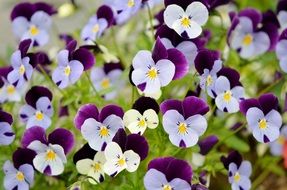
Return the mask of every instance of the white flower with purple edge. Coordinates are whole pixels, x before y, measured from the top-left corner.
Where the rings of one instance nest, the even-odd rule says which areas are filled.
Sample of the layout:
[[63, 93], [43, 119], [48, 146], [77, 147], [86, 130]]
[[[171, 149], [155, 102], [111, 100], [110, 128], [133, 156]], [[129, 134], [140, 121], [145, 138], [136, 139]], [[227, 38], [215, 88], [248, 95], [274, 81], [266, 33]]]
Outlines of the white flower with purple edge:
[[277, 140], [270, 143], [269, 142], [270, 150], [271, 154], [277, 156], [281, 156], [283, 154], [283, 150], [284, 144], [287, 140], [287, 125], [285, 125], [281, 128], [280, 133], [280, 135], [278, 139]]
[[7, 145], [11, 144], [14, 140], [15, 139], [15, 135], [12, 129], [12, 125], [13, 121], [12, 115], [11, 115], [8, 113], [0, 110], [0, 146], [3, 145]]
[[251, 163], [248, 161], [242, 161], [239, 167], [234, 163], [233, 162], [229, 164], [229, 182], [231, 185], [232, 190], [249, 190], [251, 187], [251, 182], [249, 178], [250, 178], [252, 170]]
[[208, 10], [205, 5], [200, 2], [193, 2], [185, 10], [181, 7], [175, 4], [169, 5], [166, 8], [164, 12], [164, 21], [168, 27], [173, 29], [181, 36], [185, 38], [189, 38], [190, 39], [198, 37], [202, 32], [202, 30], [201, 26], [205, 25], [208, 19]]

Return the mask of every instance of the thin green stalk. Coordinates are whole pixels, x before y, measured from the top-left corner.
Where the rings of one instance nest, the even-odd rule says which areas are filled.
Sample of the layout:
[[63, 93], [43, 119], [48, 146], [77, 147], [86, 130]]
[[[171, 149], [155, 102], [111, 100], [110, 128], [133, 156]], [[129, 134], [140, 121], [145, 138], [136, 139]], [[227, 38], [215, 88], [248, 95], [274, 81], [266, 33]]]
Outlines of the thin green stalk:
[[87, 72], [86, 71], [84, 72], [87, 79], [94, 92], [95, 93], [97, 98], [100, 100], [102, 100], [102, 97], [101, 96], [96, 89], [93, 84]]
[[153, 38], [155, 41], [155, 32], [153, 24], [153, 15], [150, 7], [148, 3], [148, 1], [146, 4], [148, 9], [149, 21], [150, 25]]

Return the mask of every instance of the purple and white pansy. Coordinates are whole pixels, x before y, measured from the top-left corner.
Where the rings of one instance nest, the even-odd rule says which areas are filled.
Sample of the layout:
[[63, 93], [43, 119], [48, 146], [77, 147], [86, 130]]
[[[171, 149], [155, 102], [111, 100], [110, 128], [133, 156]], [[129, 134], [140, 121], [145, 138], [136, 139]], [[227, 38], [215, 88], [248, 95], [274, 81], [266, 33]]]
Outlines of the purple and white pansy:
[[133, 134], [127, 135], [123, 129], [119, 129], [117, 133], [113, 139], [113, 142], [108, 143], [107, 147], [105, 149], [104, 153], [106, 158], [106, 162], [104, 165], [104, 169], [105, 173], [113, 177], [119, 174], [121, 171], [126, 170], [129, 172], [133, 172], [136, 171], [141, 161], [147, 157], [149, 148], [146, 140], [144, 137], [137, 134]]
[[205, 25], [208, 20], [209, 13], [208, 10], [205, 5], [198, 1], [196, 1], [191, 3], [186, 7], [182, 7], [180, 2], [178, 6], [178, 4], [173, 4], [167, 5], [167, 6], [164, 12], [164, 21], [166, 25], [170, 28], [174, 30], [181, 36], [184, 38], [191, 39], [198, 37], [202, 32], [202, 26]]
[[154, 159], [150, 162], [148, 166], [148, 170], [144, 177], [144, 183], [145, 189], [150, 190], [160, 190], [158, 189], [167, 190], [191, 190], [192, 170], [191, 166], [186, 162], [187, 161], [177, 159], [172, 157], [165, 157], [161, 158], [158, 158]]
[[27, 104], [21, 107], [19, 113], [21, 121], [25, 123], [26, 124], [26, 128], [29, 128], [34, 126], [38, 126], [43, 128], [46, 129], [51, 125], [51, 118], [53, 114], [52, 99], [52, 93], [47, 88], [40, 86], [33, 86], [27, 93], [25, 99]]
[[122, 63], [106, 63], [101, 67], [96, 67], [91, 70], [91, 74], [90, 77], [93, 84], [96, 90], [100, 93], [104, 93], [103, 95], [104, 99], [108, 100], [112, 100], [113, 99], [117, 96], [118, 92], [118, 90], [122, 88], [124, 86], [124, 82], [121, 78], [123, 73], [123, 68], [121, 64]]
[[163, 114], [163, 126], [164, 130], [168, 133], [171, 143], [176, 146], [181, 147], [185, 147], [187, 148], [195, 145], [198, 141], [200, 136], [203, 135], [207, 128], [207, 122], [204, 116], [209, 110], [208, 104], [201, 99], [194, 96], [189, 96], [182, 101], [170, 99], [163, 102], [160, 106], [161, 111]]
[[75, 40], [71, 40], [67, 45], [65, 50], [62, 50], [58, 53], [57, 58], [58, 67], [53, 71], [52, 78], [53, 80], [59, 88], [63, 89], [77, 82], [81, 76], [83, 72], [84, 71], [89, 69], [94, 65], [95, 61], [93, 54], [85, 48], [83, 47], [76, 49], [77, 43]]
[[14, 141], [15, 137], [15, 135], [12, 129], [12, 125], [13, 121], [12, 115], [11, 115], [8, 113], [1, 110], [0, 111], [0, 146], [4, 145], [8, 145], [12, 143]]
[[106, 106], [99, 112], [97, 107], [92, 104], [86, 104], [81, 107], [78, 111], [74, 121], [75, 126], [81, 131], [83, 137], [89, 144], [91, 148], [97, 151], [103, 151], [108, 143], [112, 141], [113, 138], [119, 129], [124, 127], [123, 120], [122, 120], [124, 113], [121, 107], [114, 105], [110, 105]]
[[21, 142], [23, 147], [31, 150], [35, 152], [35, 155], [33, 159], [33, 165], [36, 170], [47, 175], [53, 176], [60, 175], [64, 170], [64, 165], [67, 161], [66, 155], [70, 152], [73, 147], [74, 143], [74, 137], [72, 133], [67, 130], [62, 128], [58, 128], [53, 131], [46, 137], [45, 130], [41, 127], [35, 126], [26, 130], [22, 138]]
[[175, 49], [166, 49], [159, 38], [157, 38], [154, 48], [152, 53], [148, 51], [144, 50], [139, 51], [133, 59], [131, 75], [131, 82], [138, 88], [145, 93], [149, 94], [153, 94], [159, 92], [161, 88], [168, 85], [172, 80], [179, 79], [183, 77], [187, 74], [189, 69], [189, 65], [185, 57], [179, 50]]
[[265, 94], [256, 99], [253, 98], [251, 99], [242, 100], [240, 104], [240, 111], [246, 115], [248, 126], [254, 137], [258, 141], [264, 143], [272, 142], [278, 139], [280, 135], [280, 128], [282, 124], [282, 118], [278, 110], [278, 98], [272, 94]]
[[24, 3], [20, 3], [13, 8], [11, 15], [12, 25], [13, 31], [16, 37], [21, 41], [27, 39], [31, 39], [34, 46], [43, 46], [49, 42], [49, 30], [51, 26], [52, 22], [51, 16], [56, 13], [56, 10], [50, 5], [46, 3], [41, 2], [37, 3], [30, 3], [26, 2]]
[[283, 151], [284, 143], [286, 143], [287, 139], [287, 125], [285, 125], [281, 128], [279, 138], [277, 140], [270, 143], [269, 142], [270, 150], [271, 154], [277, 156], [281, 156], [283, 155]]
[[123, 119], [124, 125], [128, 128], [131, 133], [139, 134], [142, 135], [145, 131], [147, 128], [154, 129], [158, 126], [159, 122], [158, 114], [159, 110], [159, 107], [157, 103], [154, 99], [147, 97], [141, 97], [133, 103], [133, 108], [124, 113]]
[[276, 46], [276, 55], [279, 61], [280, 68], [286, 73], [287, 73], [287, 54], [285, 53], [287, 49], [287, 29], [285, 29], [281, 34], [278, 42]]

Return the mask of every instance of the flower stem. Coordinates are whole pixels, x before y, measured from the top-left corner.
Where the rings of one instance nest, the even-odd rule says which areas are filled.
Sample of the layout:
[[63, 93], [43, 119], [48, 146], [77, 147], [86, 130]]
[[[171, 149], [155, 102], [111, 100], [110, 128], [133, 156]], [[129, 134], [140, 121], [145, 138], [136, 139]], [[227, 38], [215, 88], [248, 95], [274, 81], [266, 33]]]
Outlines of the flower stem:
[[146, 4], [148, 9], [149, 21], [152, 34], [154, 41], [155, 39], [155, 32], [153, 24], [153, 15], [150, 7], [148, 3], [148, 1]]
[[97, 98], [100, 100], [102, 100], [102, 97], [101, 96], [96, 89], [93, 84], [86, 70], [85, 72], [84, 72], [87, 79], [94, 92], [95, 93]]

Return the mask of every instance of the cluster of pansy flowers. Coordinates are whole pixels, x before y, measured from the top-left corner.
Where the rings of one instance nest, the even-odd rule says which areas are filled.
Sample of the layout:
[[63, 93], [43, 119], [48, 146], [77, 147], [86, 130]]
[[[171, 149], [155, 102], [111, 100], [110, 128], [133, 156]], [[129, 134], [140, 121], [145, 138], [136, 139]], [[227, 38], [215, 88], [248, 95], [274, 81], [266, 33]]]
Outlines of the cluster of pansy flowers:
[[[124, 111], [122, 107], [112, 104], [99, 108], [94, 104], [84, 104], [78, 110], [73, 122], [86, 142], [73, 156], [75, 167], [80, 174], [85, 175], [90, 183], [95, 184], [103, 182], [107, 176], [115, 177], [123, 171], [135, 172], [148, 155], [149, 145], [144, 132], [162, 126], [172, 145], [181, 148], [189, 148], [196, 145], [200, 147], [199, 155], [205, 157], [219, 140], [215, 135], [203, 136], [208, 127], [207, 114], [211, 108], [208, 104], [208, 96], [219, 112], [235, 113], [239, 111], [246, 116], [247, 128], [258, 142], [270, 144], [270, 154], [287, 158], [287, 140], [286, 126], [281, 128], [283, 123], [277, 96], [269, 93], [261, 95], [258, 99], [247, 98], [244, 93], [244, 88], [240, 81], [240, 73], [234, 69], [226, 66], [220, 52], [207, 49], [206, 45], [211, 37], [211, 32], [203, 29], [216, 7], [230, 3], [229, 0], [164, 0], [164, 9], [155, 15], [155, 40], [152, 50], [141, 50], [134, 56], [129, 69], [130, 82], [142, 96], [134, 102], [130, 109]], [[60, 38], [66, 42], [66, 47], [58, 52], [56, 60], [57, 66], [54, 70], [47, 66], [51, 62], [46, 53], [39, 51], [31, 51], [38, 46], [43, 46], [49, 42], [49, 32], [52, 26], [52, 16], [58, 12], [47, 3], [20, 3], [13, 8], [11, 15], [13, 32], [20, 41], [18, 49], [11, 56], [11, 67], [0, 68], [0, 104], [10, 101], [20, 101], [25, 92], [35, 70], [48, 75], [58, 88], [64, 89], [75, 84], [84, 72], [91, 70], [89, 79], [95, 90], [101, 92], [101, 97], [108, 101], [115, 99], [125, 85], [123, 78], [124, 67], [121, 61], [107, 62], [101, 66], [93, 67], [96, 61], [93, 50], [103, 51], [96, 42], [111, 26], [124, 24], [145, 6], [149, 8], [160, 2], [156, 0], [106, 0], [82, 28], [80, 36], [85, 45], [77, 47], [77, 41], [70, 35], [61, 35]], [[19, 117], [25, 127], [20, 146], [13, 154], [13, 162], [7, 160], [3, 166], [5, 175], [3, 188], [24, 190], [33, 185], [35, 171], [51, 176], [58, 176], [64, 172], [64, 167], [67, 162], [67, 154], [71, 152], [74, 144], [74, 136], [68, 129], [57, 128], [48, 134], [47, 129], [52, 126], [53, 106], [53, 93], [45, 86], [33, 86], [25, 94], [25, 103], [19, 111]], [[287, 48], [287, 17], [286, 0], [282, 0], [278, 3], [277, 14], [271, 11], [263, 13], [251, 8], [244, 9], [237, 13], [230, 12], [231, 25], [227, 33], [227, 43], [231, 49], [235, 50], [242, 59], [253, 59], [269, 51], [275, 51], [282, 70], [287, 73], [285, 52]], [[143, 179], [144, 187], [149, 190], [172, 190], [208, 189], [205, 170], [201, 171], [198, 182], [193, 182], [193, 170], [188, 162], [172, 157], [161, 157], [150, 160], [147, 171]], [[221, 159], [228, 172], [228, 180], [233, 190], [242, 189], [247, 190], [251, 188], [251, 165], [249, 161], [243, 161], [239, 152], [233, 152]], [[184, 99], [168, 99], [158, 102], [164, 88], [175, 80], [180, 80], [195, 73], [198, 77], [198, 91], [188, 93]], [[15, 139], [12, 115], [0, 109], [0, 145], [10, 145]], [[60, 114], [68, 114], [63, 106]]]

